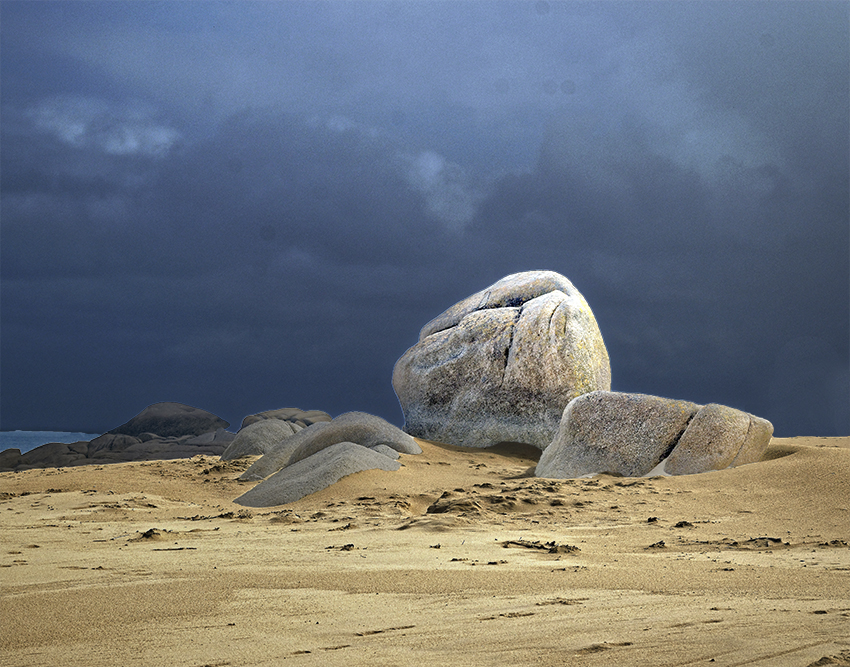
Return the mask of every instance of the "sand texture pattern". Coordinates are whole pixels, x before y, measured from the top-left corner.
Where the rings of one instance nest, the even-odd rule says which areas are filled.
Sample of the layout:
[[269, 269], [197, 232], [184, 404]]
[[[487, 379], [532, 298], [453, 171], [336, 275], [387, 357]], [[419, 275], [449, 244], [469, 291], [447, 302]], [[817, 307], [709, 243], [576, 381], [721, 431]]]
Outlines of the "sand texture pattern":
[[372, 470], [349, 475], [333, 486], [288, 505], [250, 511], [232, 502], [257, 483], [237, 480], [254, 458], [223, 462], [211, 457], [0, 473], [0, 663], [4, 666], [316, 666], [570, 665], [807, 667], [850, 663], [850, 438], [774, 438], [762, 462], [698, 475], [646, 478], [599, 476], [589, 479], [549, 480], [532, 477], [540, 451], [528, 445], [473, 449], [420, 441], [422, 455], [401, 454], [397, 472]]

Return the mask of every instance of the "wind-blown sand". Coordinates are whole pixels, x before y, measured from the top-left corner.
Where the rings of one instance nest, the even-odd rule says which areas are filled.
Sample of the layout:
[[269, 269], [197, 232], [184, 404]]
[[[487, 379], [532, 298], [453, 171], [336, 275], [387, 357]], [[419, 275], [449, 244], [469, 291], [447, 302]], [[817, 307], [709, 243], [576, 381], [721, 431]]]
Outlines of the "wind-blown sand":
[[4, 665], [123, 666], [374, 665], [721, 665], [850, 665], [850, 438], [774, 438], [763, 463], [685, 477], [631, 479], [601, 476], [592, 479], [549, 481], [527, 476], [539, 452], [520, 445], [473, 451], [421, 441], [423, 455], [401, 455], [402, 470], [361, 472], [289, 506], [249, 511], [231, 501], [255, 484], [235, 481], [253, 458], [223, 463], [212, 457], [0, 473], [0, 663]]

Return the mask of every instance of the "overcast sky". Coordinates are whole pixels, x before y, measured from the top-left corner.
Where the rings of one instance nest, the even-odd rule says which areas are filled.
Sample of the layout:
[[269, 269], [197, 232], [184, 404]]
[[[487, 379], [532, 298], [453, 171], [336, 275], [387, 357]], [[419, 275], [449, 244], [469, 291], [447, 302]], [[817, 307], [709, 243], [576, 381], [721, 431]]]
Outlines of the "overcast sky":
[[850, 239], [848, 104], [850, 3], [844, 2], [294, 2], [62, 2], [0, 3], [2, 272], [0, 428], [104, 431], [123, 423], [154, 401], [177, 401], [210, 410], [238, 426], [245, 414], [282, 407], [371, 412], [399, 425], [404, 420], [391, 386], [392, 369], [426, 322], [457, 301], [516, 271], [547, 268], [568, 276], [593, 308], [611, 359], [613, 389], [737, 407], [773, 421], [777, 435], [850, 435]]

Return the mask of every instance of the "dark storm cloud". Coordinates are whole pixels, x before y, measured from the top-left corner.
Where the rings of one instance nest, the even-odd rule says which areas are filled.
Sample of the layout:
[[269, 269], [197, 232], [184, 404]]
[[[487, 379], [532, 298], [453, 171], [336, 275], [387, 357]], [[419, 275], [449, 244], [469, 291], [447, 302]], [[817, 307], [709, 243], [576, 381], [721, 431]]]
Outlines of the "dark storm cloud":
[[236, 423], [249, 412], [291, 405], [331, 411], [362, 409], [401, 422], [390, 384], [392, 366], [426, 321], [456, 301], [510, 272], [546, 267], [567, 275], [591, 302], [611, 354], [614, 388], [733, 405], [772, 419], [779, 435], [847, 433], [850, 429], [848, 355], [848, 218], [847, 5], [840, 3], [545, 3], [415, 3], [3, 3], [2, 7], [2, 427], [107, 430], [155, 400], [178, 400], [211, 410]]

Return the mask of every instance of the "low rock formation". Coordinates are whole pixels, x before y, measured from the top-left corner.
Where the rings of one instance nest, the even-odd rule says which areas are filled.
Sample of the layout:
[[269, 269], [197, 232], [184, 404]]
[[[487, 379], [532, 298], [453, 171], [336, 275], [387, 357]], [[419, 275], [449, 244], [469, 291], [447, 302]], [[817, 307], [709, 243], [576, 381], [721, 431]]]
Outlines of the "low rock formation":
[[565, 408], [557, 435], [542, 454], [536, 469], [536, 476], [548, 478], [572, 478], [595, 473], [609, 473], [633, 477], [651, 474], [690, 474], [758, 461], [769, 444], [773, 430], [771, 423], [758, 417], [724, 406], [713, 404], [703, 406], [693, 403], [640, 394], [595, 391], [576, 398]]
[[219, 428], [219, 430], [198, 436], [167, 437], [163, 438], [146, 434], [138, 438], [121, 435], [105, 434], [89, 442], [83, 441], [69, 444], [59, 443], [48, 443], [22, 454], [16, 449], [3, 451], [0, 455], [0, 471], [23, 470], [35, 468], [60, 467], [138, 461], [190, 458], [197, 455], [220, 456], [236, 435]]
[[772, 438], [773, 426], [768, 420], [722, 405], [708, 403], [695, 416], [671, 453], [663, 463], [662, 472], [672, 475], [692, 474], [712, 470], [716, 470], [759, 461]]
[[108, 434], [119, 434], [131, 436], [138, 436], [143, 433], [153, 433], [161, 437], [179, 437], [187, 435], [195, 436], [210, 432], [214, 432], [220, 428], [227, 428], [229, 423], [213, 414], [204, 410], [179, 403], [167, 402], [162, 402], [151, 405], [126, 423], [108, 432]]
[[591, 391], [610, 388], [610, 361], [593, 313], [584, 298], [564, 276], [550, 271], [533, 271], [510, 275], [448, 309], [421, 329], [419, 341], [398, 360], [393, 371], [393, 386], [405, 414], [405, 431], [417, 437], [465, 446], [484, 447], [507, 441], [523, 442], [544, 449], [556, 434], [564, 407], [574, 398]]
[[242, 428], [221, 456], [221, 460], [230, 460], [249, 455], [262, 455], [270, 451], [284, 440], [302, 430], [301, 426], [286, 420], [271, 418], [252, 422]]
[[420, 454], [421, 449], [414, 439], [397, 427], [376, 416], [360, 412], [349, 412], [337, 417], [330, 422], [318, 422], [285, 439], [259, 459], [240, 476], [241, 480], [262, 480], [278, 471], [333, 445], [343, 442], [352, 442], [367, 448], [372, 448], [384, 445], [398, 452], [409, 454]]
[[49, 443], [23, 453], [16, 449], [0, 452], [0, 471], [23, 470], [35, 468], [60, 467], [121, 462], [186, 458], [198, 455], [220, 456], [236, 436], [225, 430], [227, 422], [206, 411], [176, 403], [159, 403], [151, 406], [125, 424], [90, 441], [81, 441], [69, 444]]
[[400, 469], [400, 463], [382, 452], [383, 446], [370, 448], [350, 442], [341, 442], [325, 448], [284, 468], [233, 501], [247, 507], [267, 507], [289, 503], [328, 487], [347, 475], [371, 469], [394, 471]]

